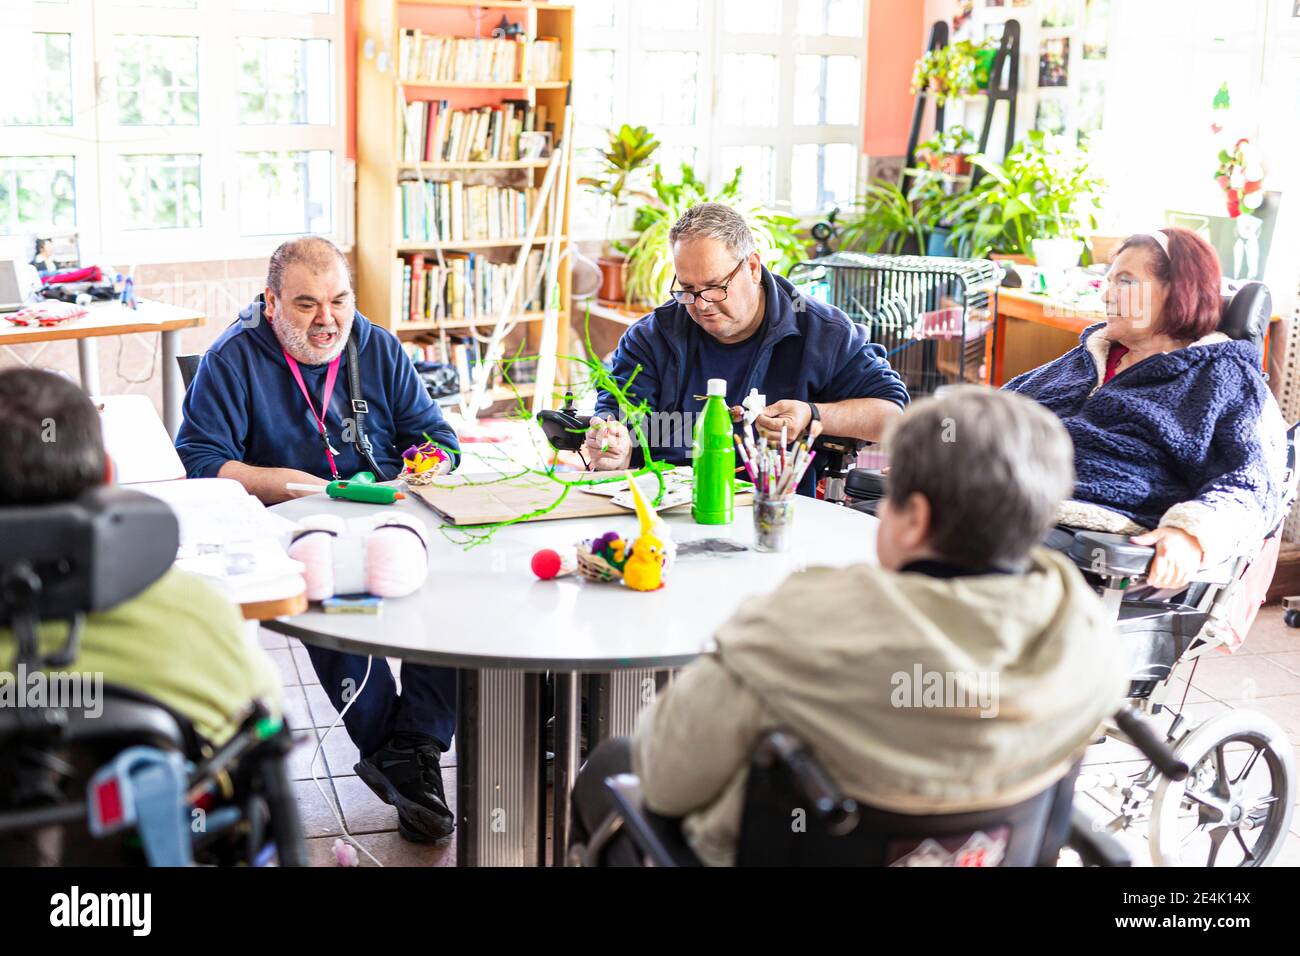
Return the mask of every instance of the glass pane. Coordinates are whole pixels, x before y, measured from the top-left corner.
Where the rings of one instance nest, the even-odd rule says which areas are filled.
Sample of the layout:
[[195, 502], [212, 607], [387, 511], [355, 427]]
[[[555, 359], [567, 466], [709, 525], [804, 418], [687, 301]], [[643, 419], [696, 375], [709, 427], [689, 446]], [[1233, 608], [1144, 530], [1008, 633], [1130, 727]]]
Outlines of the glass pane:
[[118, 124], [126, 126], [149, 125], [153, 126], [198, 125], [198, 38], [143, 35], [117, 35], [115, 41]]
[[0, 234], [19, 234], [47, 227], [72, 226], [76, 224], [75, 205], [75, 161], [73, 156], [0, 156]]
[[697, 112], [699, 55], [691, 51], [647, 51], [645, 55], [645, 67], [643, 75], [655, 77], [655, 81], [639, 84], [643, 105], [641, 122], [650, 125], [695, 125]]
[[703, 172], [698, 167], [697, 148], [693, 146], [671, 145], [661, 145], [654, 155], [654, 162], [660, 166], [662, 174], [668, 182], [681, 182], [681, 165], [684, 163], [693, 167], [696, 171], [696, 175], [702, 177]]
[[331, 232], [332, 227], [332, 186], [333, 156], [329, 150], [240, 153], [240, 230], [242, 235], [318, 234]]
[[196, 0], [112, 0], [116, 6], [177, 8], [192, 9], [196, 7]]
[[17, 85], [6, 90], [0, 110], [0, 125], [37, 126], [66, 126], [72, 124], [72, 85], [70, 51], [70, 33], [30, 33], [30, 44], [23, 44], [20, 34], [15, 45], [5, 44], [5, 50], [10, 51], [17, 47], [18, 61], [9, 63], [4, 73]]
[[607, 29], [615, 26], [615, 9], [613, 0], [579, 0], [575, 3], [576, 9], [576, 28], [580, 43], [589, 29]]
[[775, 34], [780, 32], [782, 0], [724, 0], [724, 29], [726, 33]]
[[796, 11], [796, 31], [802, 35], [827, 35], [849, 37], [861, 36], [864, 17], [863, 13], [862, 0], [798, 0]]
[[197, 228], [202, 225], [200, 186], [200, 156], [196, 154], [128, 154], [122, 156], [118, 187], [119, 212], [123, 229], [160, 229]]
[[236, 0], [234, 5], [238, 9], [252, 10], [270, 12], [278, 12], [308, 14], [328, 14], [332, 12], [332, 5], [331, 0]]
[[332, 89], [330, 40], [321, 39], [239, 37], [236, 41], [238, 75], [239, 121], [244, 124], [327, 124], [331, 122], [331, 95]]
[[833, 125], [859, 125], [862, 119], [859, 109], [859, 97], [862, 78], [858, 58], [851, 56], [830, 56], [826, 59], [825, 110], [825, 123]]
[[857, 125], [860, 121], [858, 106], [861, 77], [857, 58], [850, 56], [818, 56], [798, 55], [796, 59], [795, 86], [795, 123], [801, 125]]
[[583, 123], [607, 127], [613, 124], [615, 80], [614, 51], [609, 49], [592, 49], [576, 51], [575, 82], [577, 100], [575, 116], [582, 117]]
[[700, 0], [659, 0], [653, 6], [653, 19], [656, 27], [660, 29], [679, 30], [699, 30], [700, 12]]
[[856, 183], [857, 150], [853, 144], [800, 144], [793, 147], [792, 164], [792, 206], [796, 213], [822, 212], [832, 206], [845, 204], [852, 199]]
[[723, 98], [722, 111], [727, 125], [742, 126], [773, 126], [776, 122], [778, 82], [777, 56], [749, 53], [730, 53], [723, 56]]
[[740, 185], [742, 194], [758, 202], [769, 204], [775, 201], [775, 148], [770, 146], [751, 145], [747, 146], [728, 146], [721, 149], [720, 167], [717, 172], [719, 181], [728, 181], [737, 166], [743, 169]]

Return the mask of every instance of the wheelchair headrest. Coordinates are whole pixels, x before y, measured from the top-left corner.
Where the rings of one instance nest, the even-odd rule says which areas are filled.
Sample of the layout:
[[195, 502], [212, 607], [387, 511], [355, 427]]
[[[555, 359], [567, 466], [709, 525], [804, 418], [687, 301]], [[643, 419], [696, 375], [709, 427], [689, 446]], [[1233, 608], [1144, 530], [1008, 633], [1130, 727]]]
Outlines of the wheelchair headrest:
[[[146, 494], [103, 485], [74, 500], [49, 504], [0, 508], [0, 584], [23, 566], [34, 571], [42, 586], [36, 612], [44, 619], [66, 619], [78, 614], [107, 610], [138, 594], [163, 575], [175, 560], [179, 539], [178, 519], [165, 503]], [[0, 589], [0, 625], [9, 625], [13, 611]]]
[[1259, 282], [1251, 282], [1242, 285], [1234, 295], [1224, 297], [1219, 330], [1234, 340], [1248, 341], [1262, 349], [1264, 338], [1267, 333], [1272, 312], [1271, 296], [1267, 286]]

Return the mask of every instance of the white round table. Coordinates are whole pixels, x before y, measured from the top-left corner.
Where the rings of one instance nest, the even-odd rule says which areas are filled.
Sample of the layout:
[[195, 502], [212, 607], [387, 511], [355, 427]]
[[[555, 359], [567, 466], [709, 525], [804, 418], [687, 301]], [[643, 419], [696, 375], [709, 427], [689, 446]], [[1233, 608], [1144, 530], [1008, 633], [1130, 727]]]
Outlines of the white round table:
[[[567, 794], [577, 769], [579, 673], [608, 674], [592, 686], [590, 742], [631, 731], [637, 712], [654, 697], [656, 671], [683, 665], [708, 648], [716, 629], [748, 601], [771, 592], [792, 572], [811, 565], [836, 566], [875, 561], [875, 518], [807, 497], [797, 497], [790, 551], [778, 554], [748, 551], [722, 556], [679, 556], [664, 588], [650, 593], [632, 591], [621, 584], [595, 584], [575, 576], [539, 581], [529, 568], [532, 555], [542, 547], [570, 553], [575, 542], [611, 530], [636, 537], [635, 515], [533, 522], [500, 528], [488, 542], [467, 548], [448, 539], [435, 512], [414, 499], [387, 507], [332, 500], [318, 494], [276, 506], [273, 510], [290, 520], [324, 512], [350, 518], [398, 508], [424, 522], [430, 535], [429, 578], [419, 592], [404, 599], [386, 599], [378, 615], [326, 614], [316, 609], [263, 625], [319, 647], [459, 668], [457, 739], [458, 861], [462, 864], [530, 864], [542, 858], [545, 798], [541, 747], [543, 674], [556, 671], [555, 854], [560, 859], [568, 833]], [[664, 514], [675, 542], [722, 537], [753, 547], [752, 509], [742, 506], [729, 526], [696, 525], [687, 508]]]

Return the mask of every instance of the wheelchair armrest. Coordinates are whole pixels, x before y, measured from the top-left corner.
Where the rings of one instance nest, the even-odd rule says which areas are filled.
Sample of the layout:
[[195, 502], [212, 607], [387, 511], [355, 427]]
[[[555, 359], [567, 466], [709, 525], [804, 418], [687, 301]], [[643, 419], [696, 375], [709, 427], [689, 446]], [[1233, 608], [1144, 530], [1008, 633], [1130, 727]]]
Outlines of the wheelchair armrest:
[[1081, 569], [1109, 577], [1136, 577], [1145, 575], [1155, 554], [1155, 548], [1132, 544], [1128, 535], [1090, 531], [1077, 531], [1067, 553]]
[[1131, 867], [1132, 860], [1128, 850], [1109, 832], [1096, 826], [1095, 821], [1084, 811], [1076, 806], [1071, 809], [1070, 826], [1066, 844], [1077, 852], [1085, 866], [1112, 867]]
[[623, 819], [625, 831], [652, 865], [659, 867], [693, 867], [702, 865], [687, 843], [678, 820], [654, 813], [645, 807], [639, 780], [634, 774], [619, 774], [605, 779], [605, 785], [612, 795], [617, 814]]
[[885, 475], [881, 469], [854, 468], [847, 473], [845, 481], [845, 492], [848, 497], [858, 501], [877, 501], [885, 495]]

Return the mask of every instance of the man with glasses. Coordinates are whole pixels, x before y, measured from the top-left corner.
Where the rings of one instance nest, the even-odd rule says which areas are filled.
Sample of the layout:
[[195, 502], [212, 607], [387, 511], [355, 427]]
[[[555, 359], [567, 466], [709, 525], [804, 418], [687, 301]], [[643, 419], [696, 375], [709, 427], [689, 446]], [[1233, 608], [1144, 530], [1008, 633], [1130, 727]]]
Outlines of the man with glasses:
[[[689, 463], [695, 415], [701, 412], [709, 378], [726, 379], [728, 404], [739, 419], [741, 403], [753, 388], [769, 400], [754, 424], [770, 441], [795, 440], [819, 420], [825, 433], [879, 442], [886, 425], [908, 402], [908, 392], [880, 346], [869, 342], [865, 331], [838, 309], [803, 296], [786, 279], [773, 275], [762, 265], [752, 235], [741, 213], [721, 203], [704, 203], [687, 210], [668, 234], [676, 271], [671, 300], [634, 324], [622, 337], [613, 358], [613, 375], [635, 401], [645, 401], [653, 414], [642, 428], [653, 457], [677, 464]], [[640, 464], [642, 452], [622, 421], [615, 397], [602, 391], [583, 450], [593, 470], [619, 470]], [[814, 495], [816, 477], [810, 469], [799, 491]]]
[[[207, 350], [186, 396], [177, 449], [191, 478], [231, 477], [267, 504], [296, 496], [287, 484], [323, 485], [327, 480], [372, 470], [379, 479], [393, 479], [401, 470], [403, 450], [427, 435], [457, 456], [457, 436], [428, 394], [396, 338], [357, 313], [348, 266], [341, 252], [326, 239], [310, 237], [284, 242], [270, 258], [266, 289]], [[351, 701], [343, 721], [361, 757], [355, 771], [381, 799], [397, 808], [400, 835], [412, 841], [434, 841], [453, 832], [453, 817], [446, 804], [439, 758], [451, 745], [455, 726], [456, 676], [455, 669], [403, 664], [400, 694], [387, 661], [307, 645], [308, 655], [332, 704], [340, 712]], [[360, 447], [359, 415], [364, 413], [370, 449]]]

